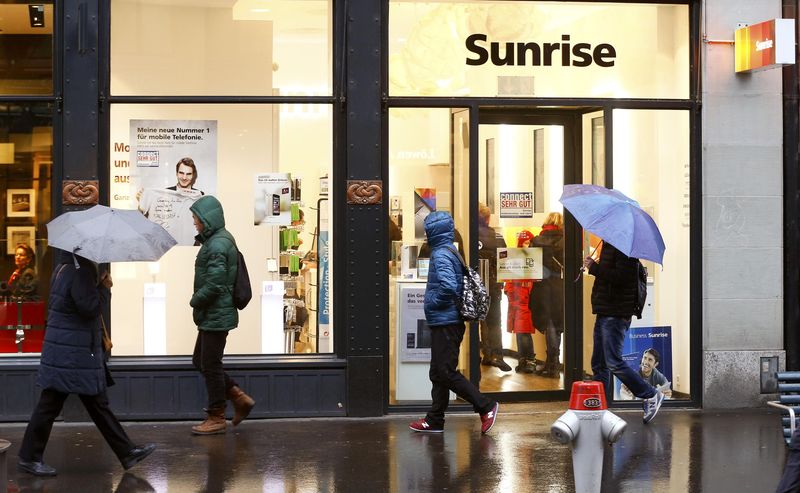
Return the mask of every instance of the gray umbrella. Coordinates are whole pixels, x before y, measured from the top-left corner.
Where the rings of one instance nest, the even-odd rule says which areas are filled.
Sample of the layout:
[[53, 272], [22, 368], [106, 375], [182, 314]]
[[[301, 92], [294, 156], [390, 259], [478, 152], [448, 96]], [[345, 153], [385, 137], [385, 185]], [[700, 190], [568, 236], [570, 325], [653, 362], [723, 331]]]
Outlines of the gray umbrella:
[[64, 213], [47, 224], [49, 245], [64, 250], [71, 252], [96, 262], [156, 261], [177, 242], [163, 227], [149, 220], [136, 210], [113, 209], [99, 204], [87, 210]]

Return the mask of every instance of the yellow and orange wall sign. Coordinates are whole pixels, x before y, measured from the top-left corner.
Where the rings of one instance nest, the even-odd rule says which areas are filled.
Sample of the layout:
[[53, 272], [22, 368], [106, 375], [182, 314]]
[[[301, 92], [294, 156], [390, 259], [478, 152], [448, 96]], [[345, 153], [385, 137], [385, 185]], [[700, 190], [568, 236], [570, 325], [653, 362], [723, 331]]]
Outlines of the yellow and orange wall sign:
[[735, 71], [739, 73], [766, 69], [795, 63], [795, 34], [794, 19], [774, 19], [737, 29], [735, 33]]

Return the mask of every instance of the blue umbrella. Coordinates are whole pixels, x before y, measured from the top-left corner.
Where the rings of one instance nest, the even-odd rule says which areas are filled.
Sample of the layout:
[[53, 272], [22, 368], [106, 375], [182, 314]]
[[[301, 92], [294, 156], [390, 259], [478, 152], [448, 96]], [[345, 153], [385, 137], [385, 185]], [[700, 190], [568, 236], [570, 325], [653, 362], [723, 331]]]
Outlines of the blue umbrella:
[[618, 191], [595, 185], [581, 184], [565, 185], [563, 193], [559, 200], [581, 225], [585, 229], [601, 238], [629, 257], [649, 260], [662, 264], [664, 252], [666, 247], [661, 234], [653, 219], [642, 209], [637, 202]]

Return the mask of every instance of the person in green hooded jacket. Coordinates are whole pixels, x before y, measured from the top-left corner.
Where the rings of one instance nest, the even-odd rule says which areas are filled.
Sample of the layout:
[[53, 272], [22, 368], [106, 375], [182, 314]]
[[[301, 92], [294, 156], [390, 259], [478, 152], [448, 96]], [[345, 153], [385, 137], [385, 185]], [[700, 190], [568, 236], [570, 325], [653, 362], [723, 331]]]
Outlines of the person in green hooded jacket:
[[225, 433], [227, 424], [225, 418], [226, 398], [231, 400], [235, 411], [232, 423], [235, 427], [250, 413], [255, 403], [223, 369], [222, 360], [228, 332], [238, 326], [238, 312], [233, 300], [233, 288], [237, 273], [238, 252], [234, 238], [226, 229], [222, 205], [214, 196], [206, 195], [196, 201], [190, 208], [197, 233], [196, 240], [201, 245], [195, 261], [194, 291], [189, 305], [193, 308], [193, 320], [199, 329], [192, 362], [204, 377], [208, 394], [207, 419], [199, 425], [192, 427], [192, 433], [203, 435]]

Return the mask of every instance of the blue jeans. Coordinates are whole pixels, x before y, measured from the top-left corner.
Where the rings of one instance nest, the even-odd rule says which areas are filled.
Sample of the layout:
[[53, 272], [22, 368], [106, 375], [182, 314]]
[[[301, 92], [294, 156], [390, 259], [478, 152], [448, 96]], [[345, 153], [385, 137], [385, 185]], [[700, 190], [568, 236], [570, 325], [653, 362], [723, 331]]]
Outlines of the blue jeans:
[[611, 373], [621, 380], [636, 397], [644, 399], [653, 397], [656, 393], [656, 389], [648, 383], [622, 359], [622, 351], [625, 334], [631, 323], [631, 318], [612, 317], [597, 315], [594, 330], [594, 343], [591, 364], [594, 375], [593, 380], [602, 382], [607, 392], [611, 387]]

